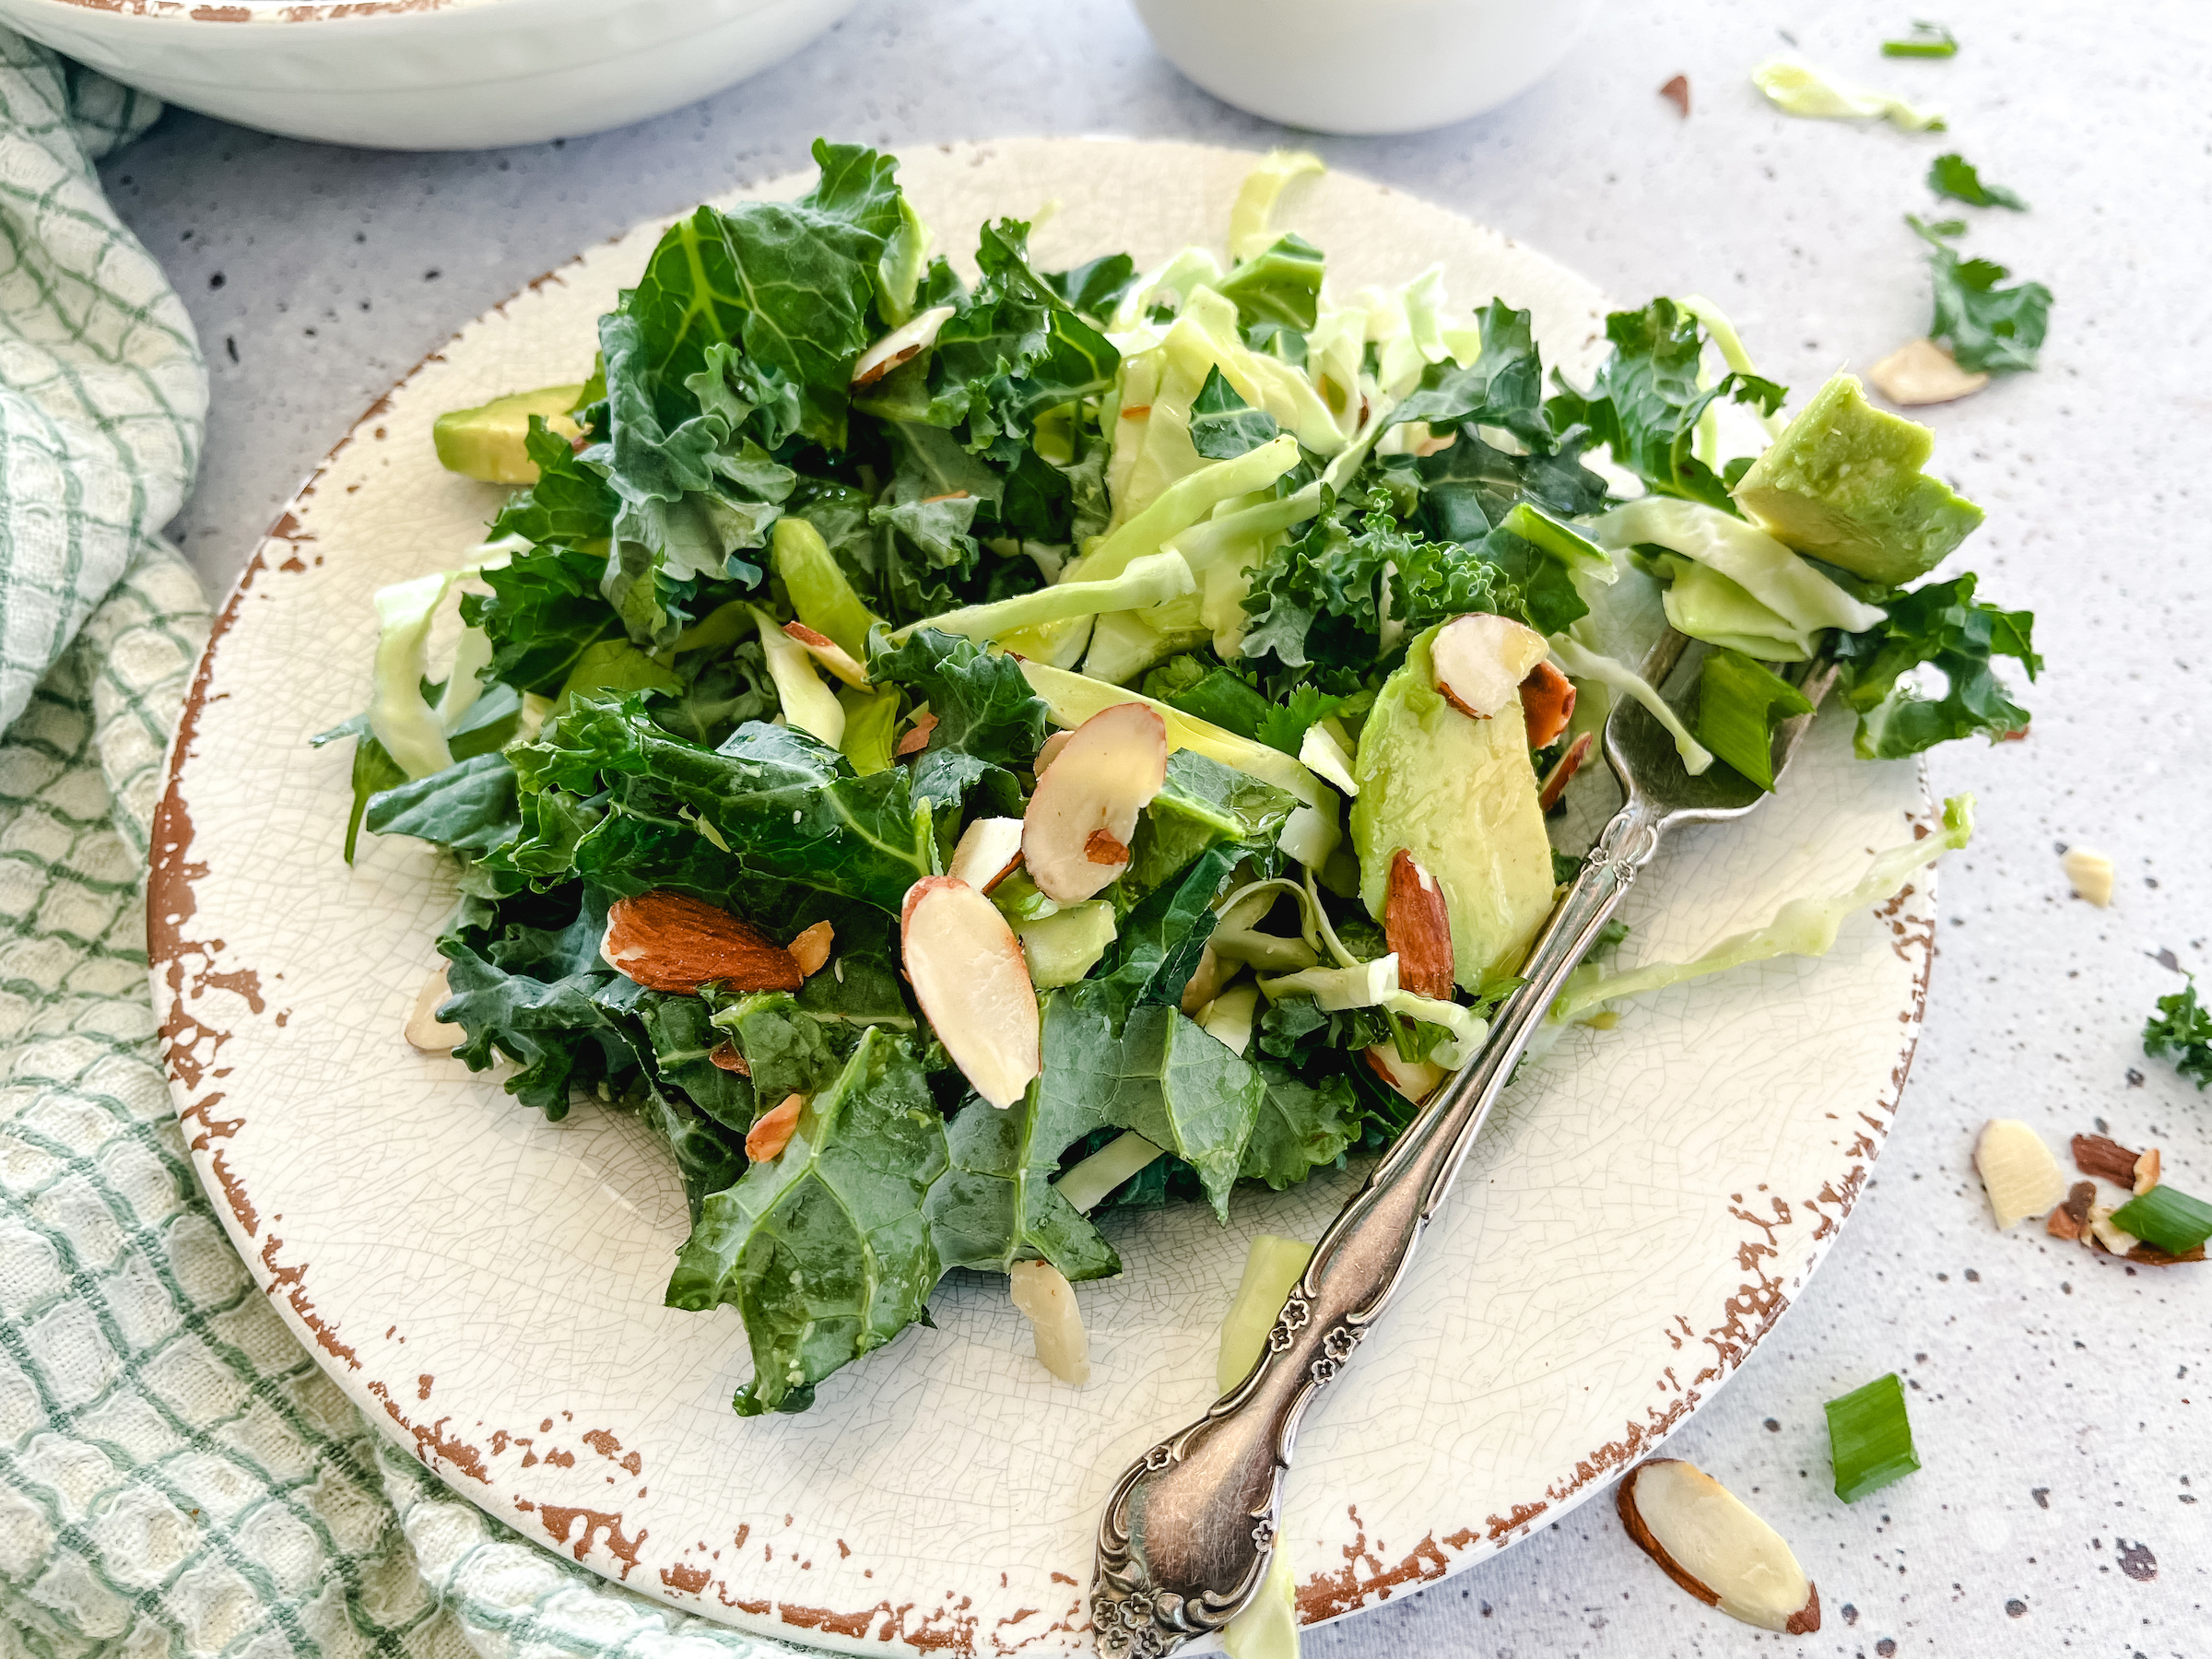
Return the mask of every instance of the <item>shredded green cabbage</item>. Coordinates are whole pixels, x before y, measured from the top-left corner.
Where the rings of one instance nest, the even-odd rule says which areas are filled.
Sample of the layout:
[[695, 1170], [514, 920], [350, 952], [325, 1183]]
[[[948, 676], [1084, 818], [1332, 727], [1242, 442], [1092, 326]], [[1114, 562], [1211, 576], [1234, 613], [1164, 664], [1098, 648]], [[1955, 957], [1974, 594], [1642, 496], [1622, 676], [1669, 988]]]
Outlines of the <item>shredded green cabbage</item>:
[[1825, 74], [1800, 59], [1784, 54], [1763, 63], [1751, 73], [1754, 83], [1779, 110], [1796, 117], [1828, 119], [1886, 119], [1905, 132], [1945, 131], [1947, 123], [1941, 111], [1922, 111], [1900, 98], [1859, 88]]
[[1944, 802], [1941, 831], [1877, 853], [1856, 886], [1838, 895], [1793, 899], [1783, 904], [1765, 925], [1724, 938], [1687, 962], [1656, 962], [1611, 975], [1594, 966], [1576, 969], [1547, 1015], [1555, 1024], [1569, 1021], [1598, 1004], [1661, 989], [1777, 956], [1821, 957], [1832, 947], [1841, 923], [1847, 917], [1892, 897], [1906, 878], [1947, 852], [1963, 848], [1971, 838], [1973, 796], [1961, 794]]

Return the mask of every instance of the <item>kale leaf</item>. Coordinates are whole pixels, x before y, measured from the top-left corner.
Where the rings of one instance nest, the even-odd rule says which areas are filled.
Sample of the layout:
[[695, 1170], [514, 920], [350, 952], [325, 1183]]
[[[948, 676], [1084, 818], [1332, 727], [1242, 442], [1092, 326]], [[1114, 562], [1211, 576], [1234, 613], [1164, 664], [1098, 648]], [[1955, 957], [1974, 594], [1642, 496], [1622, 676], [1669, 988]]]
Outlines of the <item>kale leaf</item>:
[[[2031, 646], [2032, 612], [2006, 610], [1974, 600], [1976, 577], [1969, 572], [1948, 582], [1929, 583], [1883, 603], [1887, 623], [1861, 634], [1836, 634], [1834, 647], [1848, 702], [1861, 713], [1855, 746], [1862, 758], [1891, 758], [1918, 753], [1940, 742], [1981, 733], [1996, 741], [2026, 735], [2029, 712], [2015, 703], [1993, 671], [1994, 658], [2006, 655], [2019, 662], [2032, 682], [2042, 663]], [[1924, 698], [1903, 680], [1905, 676], [1924, 663], [1936, 668], [1949, 683], [1941, 699]]]
[[667, 1305], [696, 1312], [728, 1303], [740, 1311], [753, 1358], [754, 1374], [733, 1403], [741, 1417], [806, 1408], [820, 1379], [882, 1345], [921, 1316], [942, 1270], [924, 1206], [927, 1193], [947, 1167], [946, 1129], [908, 1041], [877, 1029], [866, 1030], [833, 1085], [806, 1101], [790, 1143], [774, 1159], [753, 1165], [735, 1185], [708, 1196], [667, 1287]]
[[1214, 460], [1230, 460], [1274, 440], [1281, 429], [1272, 415], [1249, 406], [1224, 377], [1218, 366], [1213, 366], [1192, 406], [1188, 430], [1192, 445], [1201, 456]]
[[1933, 285], [1933, 312], [1928, 337], [1947, 344], [1959, 366], [1974, 371], [2006, 372], [2034, 370], [2045, 337], [2053, 297], [2047, 287], [2034, 281], [1998, 287], [2010, 274], [2006, 267], [1984, 258], [1962, 259], [1948, 240], [1964, 229], [1956, 220], [1929, 224], [1909, 215], [1907, 221], [1928, 245]]
[[2024, 212], [2029, 205], [2015, 192], [2006, 187], [1983, 182], [1974, 166], [1956, 152], [1938, 156], [1931, 165], [1926, 184], [1936, 194], [1978, 206], [2000, 206]]
[[[511, 749], [526, 810], [534, 794], [586, 802], [607, 790], [604, 816], [579, 833], [568, 853], [574, 869], [628, 891], [662, 884], [697, 888], [693, 869], [718, 870], [722, 887], [763, 877], [861, 900], [895, 914], [909, 887], [932, 868], [928, 808], [912, 800], [905, 770], [896, 767], [861, 778], [839, 752], [792, 728], [747, 722], [711, 752], [668, 735], [643, 714], [641, 695], [618, 701], [581, 697], [532, 743]], [[525, 836], [492, 860], [536, 874], [527, 856], [551, 839], [542, 818], [533, 834], [525, 809]]]
[[1724, 478], [1691, 453], [1698, 419], [1715, 403], [1729, 400], [1770, 415], [1781, 407], [1785, 388], [1760, 377], [1731, 371], [1702, 389], [1698, 380], [1705, 335], [1697, 319], [1663, 296], [1641, 311], [1609, 313], [1605, 331], [1614, 348], [1585, 394], [1563, 388], [1545, 407], [1556, 429], [1585, 423], [1595, 440], [1607, 445], [1616, 462], [1636, 475], [1652, 492], [1691, 500], [1732, 512], [1736, 512]]
[[2182, 990], [2158, 998], [2156, 1015], [2147, 1021], [2142, 1037], [2146, 1053], [2154, 1057], [2171, 1057], [2181, 1076], [2194, 1081], [2200, 1091], [2212, 1087], [2212, 1014], [2199, 1002], [2193, 975]]
[[460, 606], [463, 622], [484, 629], [494, 650], [485, 676], [537, 695], [556, 696], [583, 652], [599, 641], [620, 635], [621, 623], [601, 596], [600, 582], [607, 562], [605, 552], [549, 544], [514, 556], [508, 563], [485, 570], [480, 578], [493, 589], [489, 595], [464, 594]]
[[1265, 1084], [1265, 1094], [1244, 1148], [1240, 1171], [1241, 1178], [1262, 1181], [1277, 1193], [1306, 1179], [1318, 1167], [1335, 1162], [1359, 1139], [1358, 1096], [1343, 1074], [1324, 1075], [1318, 1084], [1310, 1083], [1277, 1061], [1262, 1059], [1258, 1066]]
[[994, 773], [1003, 774], [998, 788], [1020, 794], [1011, 771], [1029, 766], [1044, 742], [1047, 705], [1035, 695], [1015, 657], [987, 652], [967, 639], [923, 628], [894, 647], [887, 643], [868, 659], [871, 677], [908, 686], [936, 717], [927, 746], [913, 769], [912, 796], [946, 806], [962, 803], [971, 790]]

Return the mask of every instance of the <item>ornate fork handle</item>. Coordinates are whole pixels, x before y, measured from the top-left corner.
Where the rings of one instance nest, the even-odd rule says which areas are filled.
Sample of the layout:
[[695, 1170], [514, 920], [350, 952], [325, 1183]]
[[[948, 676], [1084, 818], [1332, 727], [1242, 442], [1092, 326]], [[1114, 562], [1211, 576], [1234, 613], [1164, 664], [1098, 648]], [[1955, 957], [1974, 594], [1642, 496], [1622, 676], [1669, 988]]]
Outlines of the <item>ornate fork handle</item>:
[[1281, 1488], [1302, 1415], [1317, 1392], [1335, 1379], [1404, 1278], [1424, 1227], [1449, 1188], [1485, 1119], [1563, 982], [1658, 845], [1659, 824], [1633, 802], [1608, 824], [1530, 952], [1522, 984], [1500, 1007], [1482, 1053], [1430, 1099], [1324, 1233], [1251, 1372], [1195, 1423], [1150, 1449], [1117, 1483], [1100, 1524], [1091, 1604], [1097, 1650], [1112, 1659], [1151, 1659], [1219, 1629], [1255, 1594], [1272, 1555]]

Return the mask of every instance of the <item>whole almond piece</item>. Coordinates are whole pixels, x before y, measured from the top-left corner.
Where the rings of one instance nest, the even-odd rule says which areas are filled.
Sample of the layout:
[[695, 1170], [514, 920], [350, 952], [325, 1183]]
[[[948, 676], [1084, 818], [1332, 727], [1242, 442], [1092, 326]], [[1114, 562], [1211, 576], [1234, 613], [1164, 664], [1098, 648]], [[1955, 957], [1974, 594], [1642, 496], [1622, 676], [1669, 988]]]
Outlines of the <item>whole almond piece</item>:
[[793, 954], [728, 912], [667, 889], [657, 889], [641, 896], [616, 900], [610, 907], [600, 952], [609, 964], [637, 983], [656, 991], [689, 994], [710, 982], [743, 991], [797, 991], [805, 979]]
[[1433, 1000], [1450, 1000], [1453, 990], [1454, 959], [1448, 910], [1440, 887], [1406, 849], [1394, 852], [1389, 869], [1384, 914], [1385, 936], [1388, 948], [1398, 956], [1400, 987]]
[[769, 1161], [779, 1156], [792, 1139], [806, 1098], [794, 1091], [776, 1107], [754, 1122], [746, 1137], [746, 1148], [748, 1159], [756, 1162]]
[[733, 1041], [724, 1040], [709, 1052], [708, 1059], [718, 1068], [742, 1076], [750, 1077], [750, 1065]]
[[1543, 749], [1554, 742], [1566, 728], [1576, 706], [1577, 693], [1572, 682], [1547, 659], [1536, 664], [1520, 684], [1519, 690], [1531, 749]]

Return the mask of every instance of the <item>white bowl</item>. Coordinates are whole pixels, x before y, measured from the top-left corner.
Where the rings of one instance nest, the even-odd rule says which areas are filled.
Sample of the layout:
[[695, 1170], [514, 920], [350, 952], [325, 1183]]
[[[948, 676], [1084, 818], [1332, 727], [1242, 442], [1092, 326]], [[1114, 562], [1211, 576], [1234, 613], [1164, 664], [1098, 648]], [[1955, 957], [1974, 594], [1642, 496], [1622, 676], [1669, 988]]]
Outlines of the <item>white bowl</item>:
[[1596, 10], [1600, 0], [1133, 0], [1159, 51], [1193, 81], [1227, 102], [1277, 122], [1326, 132], [1364, 135], [1413, 132], [1447, 124], [1491, 109], [1533, 85], [1564, 58]]
[[347, 0], [312, 4], [203, 4], [198, 0], [0, 0], [0, 19], [46, 45], [162, 99], [214, 116], [287, 135], [374, 147], [418, 150], [500, 147], [594, 132], [656, 115], [725, 88], [787, 56], [848, 13], [856, 0]]

